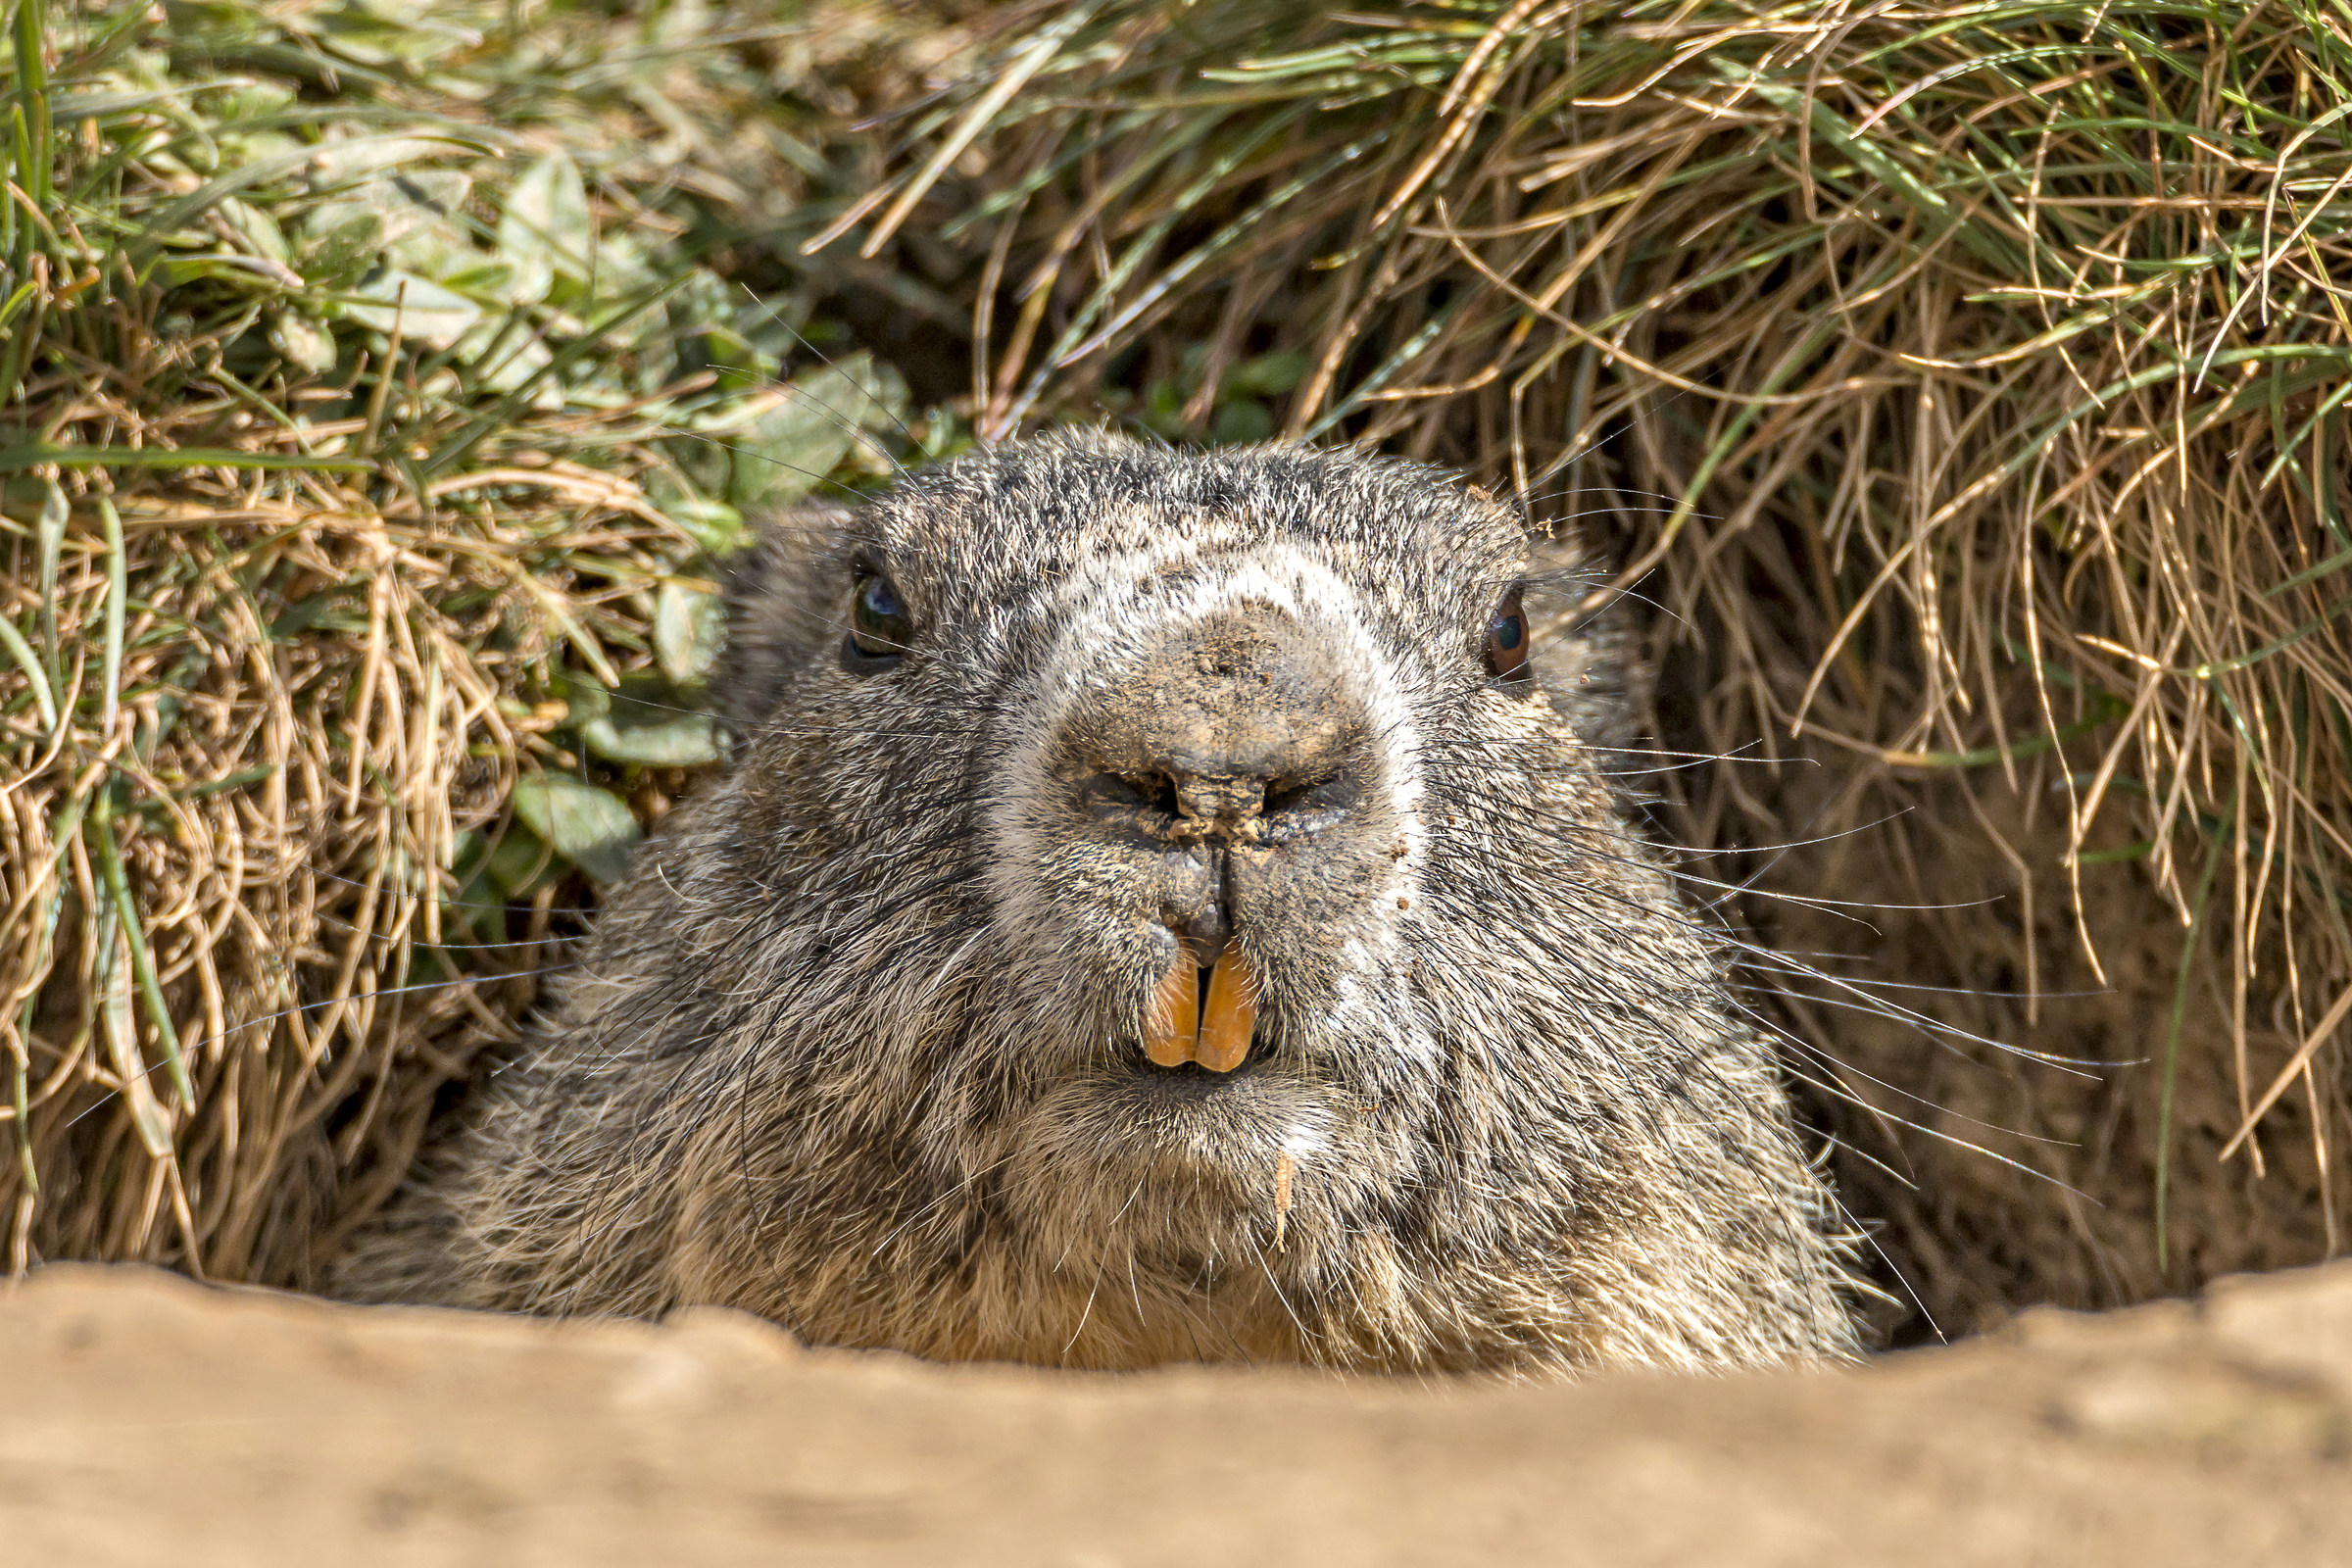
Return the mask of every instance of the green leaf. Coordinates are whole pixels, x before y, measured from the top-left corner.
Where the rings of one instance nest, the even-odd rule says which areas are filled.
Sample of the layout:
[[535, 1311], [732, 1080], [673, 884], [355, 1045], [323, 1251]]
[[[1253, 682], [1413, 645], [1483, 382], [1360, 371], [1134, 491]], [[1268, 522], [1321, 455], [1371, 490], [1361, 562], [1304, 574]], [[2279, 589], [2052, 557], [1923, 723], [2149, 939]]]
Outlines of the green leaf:
[[281, 292], [285, 286], [284, 274], [272, 271], [267, 265], [247, 257], [231, 254], [215, 254], [202, 256], [166, 258], [157, 270], [170, 287], [179, 288], [195, 282], [208, 280], [222, 283], [241, 290], [257, 292]]
[[662, 672], [677, 684], [693, 684], [706, 678], [722, 647], [726, 628], [725, 604], [715, 595], [671, 583], [663, 585], [658, 596], [655, 628], [656, 651]]
[[610, 792], [563, 774], [534, 774], [518, 782], [512, 797], [516, 814], [525, 825], [599, 883], [616, 882], [626, 871], [628, 851], [639, 841], [643, 833], [624, 802]]
[[338, 359], [332, 334], [319, 323], [297, 312], [285, 311], [272, 314], [268, 330], [268, 340], [289, 364], [315, 373], [331, 369]]
[[904, 399], [903, 387], [880, 379], [868, 356], [856, 354], [837, 364], [805, 373], [784, 386], [751, 400], [760, 409], [735, 439], [728, 499], [739, 507], [783, 504], [806, 494], [834, 470], [856, 442], [873, 443], [873, 432], [896, 427]]
[[[553, 354], [541, 339], [512, 330], [504, 314], [485, 317], [458, 342], [452, 356], [473, 368], [464, 384], [466, 396], [474, 396], [485, 390], [510, 394], [526, 385], [553, 362]], [[527, 395], [530, 407], [553, 409], [563, 407], [564, 389], [551, 378], [544, 378]]]
[[1224, 378], [1219, 391], [1239, 396], [1274, 396], [1289, 392], [1302, 379], [1309, 367], [1308, 355], [1296, 351], [1277, 351], [1245, 361], [1233, 368]]
[[692, 536], [705, 552], [713, 557], [725, 557], [746, 543], [742, 513], [721, 501], [681, 492], [673, 486], [660, 486], [665, 493], [657, 495], [656, 503], [663, 514]]
[[546, 843], [526, 825], [513, 824], [484, 861], [481, 874], [488, 887], [503, 900], [516, 902], [527, 900], [561, 868], [561, 857], [550, 857]]
[[617, 690], [608, 689], [581, 677], [567, 675], [559, 682], [557, 690], [568, 707], [565, 725], [576, 731], [589, 752], [608, 760], [638, 766], [690, 767], [716, 760], [720, 754], [714, 719], [680, 693], [665, 676], [645, 671], [623, 677]]
[[470, 150], [457, 143], [455, 136], [426, 136], [400, 134], [353, 135], [326, 141], [309, 156], [307, 172], [314, 188], [330, 187], [360, 180], [392, 170], [405, 181], [416, 182], [422, 172], [417, 166], [425, 161], [460, 156]]
[[391, 175], [369, 178], [313, 207], [305, 218], [304, 230], [314, 246], [321, 245], [329, 235], [345, 232], [372, 233], [369, 249], [383, 250], [418, 230], [448, 223], [452, 216], [462, 211], [471, 190], [471, 176], [458, 170], [413, 169]]
[[276, 221], [264, 210], [232, 197], [222, 200], [216, 209], [225, 221], [253, 246], [257, 253], [284, 266], [290, 259], [290, 251], [286, 240]]
[[595, 235], [581, 175], [568, 157], [557, 152], [532, 165], [510, 188], [498, 227], [500, 251], [514, 270], [509, 296], [519, 304], [544, 299], [557, 275], [585, 281]]
[[1272, 415], [1263, 404], [1250, 398], [1218, 404], [1211, 421], [1210, 439], [1216, 444], [1242, 444], [1268, 440], [1275, 434], [1276, 424]]
[[325, 207], [315, 213], [306, 227], [307, 240], [296, 267], [310, 282], [322, 287], [344, 286], [365, 273], [385, 246], [386, 221], [382, 215], [355, 203], [333, 204], [332, 221], [325, 220]]
[[610, 716], [613, 697], [610, 690], [590, 679], [566, 672], [559, 676], [554, 683], [552, 694], [566, 705], [567, 712], [563, 723], [575, 728], [593, 720]]
[[343, 316], [390, 335], [396, 322], [406, 340], [438, 349], [451, 348], [479, 318], [482, 311], [473, 302], [430, 280], [403, 271], [387, 269], [359, 285], [360, 300], [341, 305]]
[[293, 642], [330, 612], [350, 592], [348, 584], [336, 584], [287, 607], [270, 621], [267, 633], [271, 642]]
[[703, 712], [673, 716], [657, 724], [623, 724], [607, 717], [588, 721], [580, 729], [588, 750], [607, 760], [642, 766], [664, 767], [691, 767], [717, 760], [719, 754], [714, 718]]

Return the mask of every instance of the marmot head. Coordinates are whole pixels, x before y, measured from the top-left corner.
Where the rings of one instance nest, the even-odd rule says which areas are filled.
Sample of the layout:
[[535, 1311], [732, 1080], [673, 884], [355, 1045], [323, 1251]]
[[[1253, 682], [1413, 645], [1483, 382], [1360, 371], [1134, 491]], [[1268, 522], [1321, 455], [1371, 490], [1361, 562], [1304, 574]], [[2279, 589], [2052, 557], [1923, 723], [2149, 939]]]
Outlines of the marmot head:
[[[1466, 1158], [1486, 1181], [1551, 1187], [1547, 1172], [1640, 1110], [1623, 1084], [1684, 1079], [1736, 1030], [1709, 951], [1625, 831], [1607, 779], [1624, 662], [1579, 612], [1594, 584], [1571, 544], [1534, 539], [1506, 509], [1417, 465], [1284, 446], [1186, 453], [1080, 434], [1009, 446], [917, 475], [884, 500], [777, 531], [740, 592], [730, 707], [745, 740], [731, 835], [759, 875], [744, 896], [789, 899], [771, 973], [791, 980], [795, 1031], [835, 1043], [817, 1072], [847, 1103], [847, 1080], [865, 1079], [922, 1121], [924, 1148], [969, 1180], [994, 1175], [1037, 1220], [1081, 1229], [1153, 1189], [1143, 1230], [1187, 1255], [1213, 1254], [1300, 1173], [1293, 1246], [1370, 1201], [1400, 1199]], [[1606, 1206], [1609, 1182], [1584, 1180], [1573, 1200]]]
[[436, 1154], [430, 1190], [345, 1276], [349, 1290], [541, 1310], [656, 1312], [689, 1299], [752, 1307], [819, 1341], [1128, 1367], [1176, 1358], [1302, 1359], [1355, 1367], [1723, 1366], [1850, 1353], [1854, 1337], [1828, 1192], [1797, 1151], [1773, 1050], [1732, 1001], [1711, 936], [1685, 912], [1611, 786], [1626, 662], [1583, 612], [1595, 586], [1570, 544], [1528, 536], [1507, 510], [1415, 465], [1279, 445], [1191, 454], [1082, 434], [1014, 444], [932, 468], [863, 508], [810, 513], [771, 529], [739, 579], [725, 706], [741, 742], [729, 772], [674, 816], [616, 896], [535, 1042], [470, 1101], [466, 1132]]

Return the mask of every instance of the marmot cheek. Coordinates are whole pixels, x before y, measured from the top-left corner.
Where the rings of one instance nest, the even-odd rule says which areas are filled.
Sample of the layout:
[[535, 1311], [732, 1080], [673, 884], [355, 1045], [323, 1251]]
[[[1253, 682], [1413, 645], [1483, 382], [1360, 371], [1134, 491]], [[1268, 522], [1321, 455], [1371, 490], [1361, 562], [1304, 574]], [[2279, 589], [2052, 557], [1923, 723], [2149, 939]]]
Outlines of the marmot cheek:
[[1264, 968], [1276, 994], [1287, 994], [1292, 980], [1313, 981], [1350, 943], [1382, 943], [1397, 921], [1398, 910], [1415, 905], [1421, 884], [1415, 866], [1393, 851], [1402, 838], [1393, 815], [1369, 807], [1308, 843], [1282, 846], [1261, 854], [1234, 856], [1229, 882], [1237, 923], [1253, 934]]

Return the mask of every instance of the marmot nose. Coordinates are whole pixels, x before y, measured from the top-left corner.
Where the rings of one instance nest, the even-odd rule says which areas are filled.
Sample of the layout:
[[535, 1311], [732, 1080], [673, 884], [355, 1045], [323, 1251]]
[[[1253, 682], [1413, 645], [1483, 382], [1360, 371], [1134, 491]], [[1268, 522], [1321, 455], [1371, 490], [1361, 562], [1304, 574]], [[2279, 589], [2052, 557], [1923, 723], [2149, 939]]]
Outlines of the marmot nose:
[[1130, 823], [1156, 837], [1264, 844], [1309, 829], [1345, 810], [1358, 790], [1366, 742], [1361, 705], [1326, 635], [1285, 612], [1262, 610], [1222, 614], [1178, 630], [1103, 684], [1074, 715], [1068, 738], [1090, 810]]

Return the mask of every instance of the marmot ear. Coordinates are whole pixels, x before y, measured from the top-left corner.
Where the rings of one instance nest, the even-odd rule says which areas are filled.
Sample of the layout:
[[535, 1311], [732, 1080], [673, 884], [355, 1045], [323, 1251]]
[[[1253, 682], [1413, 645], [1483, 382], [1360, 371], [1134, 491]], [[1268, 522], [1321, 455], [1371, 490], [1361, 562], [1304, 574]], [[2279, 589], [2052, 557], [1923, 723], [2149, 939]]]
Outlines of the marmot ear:
[[1528, 542], [1529, 575], [1524, 600], [1531, 639], [1530, 660], [1547, 696], [1581, 739], [1597, 748], [1628, 747], [1640, 741], [1639, 718], [1647, 710], [1647, 671], [1641, 660], [1622, 593], [1610, 589], [1608, 572], [1579, 536], [1559, 524], [1531, 532]]
[[786, 686], [822, 646], [838, 639], [841, 632], [833, 572], [824, 568], [841, 553], [841, 542], [855, 514], [845, 506], [814, 502], [750, 519], [753, 541], [721, 565], [722, 585], [728, 609], [727, 641], [710, 679], [713, 707], [723, 724], [738, 740], [751, 734], [775, 708]]

